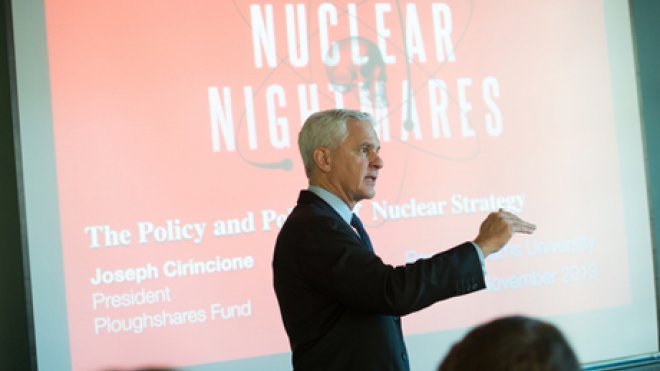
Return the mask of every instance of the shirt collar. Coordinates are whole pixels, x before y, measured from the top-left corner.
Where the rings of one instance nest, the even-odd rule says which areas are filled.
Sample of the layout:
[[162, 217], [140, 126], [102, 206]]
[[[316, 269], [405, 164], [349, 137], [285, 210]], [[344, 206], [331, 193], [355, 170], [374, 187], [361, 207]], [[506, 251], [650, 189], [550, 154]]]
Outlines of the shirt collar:
[[349, 226], [351, 221], [353, 214], [348, 205], [338, 197], [330, 192], [320, 187], [316, 186], [310, 185], [308, 190], [316, 195], [322, 199], [332, 207], [341, 217]]

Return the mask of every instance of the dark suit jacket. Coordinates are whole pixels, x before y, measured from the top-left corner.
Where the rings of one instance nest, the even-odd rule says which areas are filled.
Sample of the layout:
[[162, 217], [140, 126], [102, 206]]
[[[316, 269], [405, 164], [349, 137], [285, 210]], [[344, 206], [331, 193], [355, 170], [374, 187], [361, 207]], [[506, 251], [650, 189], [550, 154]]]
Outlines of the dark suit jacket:
[[364, 371], [409, 370], [408, 361], [399, 317], [421, 309], [438, 301], [484, 288], [485, 283], [478, 255], [471, 243], [465, 243], [449, 250], [404, 266], [394, 267], [383, 263], [381, 259], [369, 251], [352, 228], [323, 200], [311, 192], [301, 191], [297, 204], [280, 231], [276, 243], [273, 261], [274, 286], [285, 328], [291, 345], [294, 370], [359, 370]]

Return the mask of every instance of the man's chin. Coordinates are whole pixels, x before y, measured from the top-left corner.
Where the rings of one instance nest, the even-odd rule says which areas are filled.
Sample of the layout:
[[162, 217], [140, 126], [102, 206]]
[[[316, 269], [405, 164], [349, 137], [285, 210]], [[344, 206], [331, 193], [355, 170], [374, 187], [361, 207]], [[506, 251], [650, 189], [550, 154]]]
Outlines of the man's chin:
[[370, 189], [363, 193], [364, 199], [370, 199], [374, 198], [376, 193], [374, 189]]

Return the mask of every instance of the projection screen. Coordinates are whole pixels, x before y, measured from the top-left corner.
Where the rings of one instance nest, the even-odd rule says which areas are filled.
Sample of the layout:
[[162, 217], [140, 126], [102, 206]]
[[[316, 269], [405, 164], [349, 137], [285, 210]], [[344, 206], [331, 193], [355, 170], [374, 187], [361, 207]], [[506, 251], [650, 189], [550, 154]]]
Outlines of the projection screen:
[[163, 367], [191, 370], [290, 370], [289, 348], [272, 288], [271, 262], [275, 236], [307, 182], [297, 148], [297, 134], [304, 119], [316, 110], [338, 107], [361, 109], [374, 115], [384, 163], [375, 198], [357, 207], [380, 257], [390, 265], [406, 264], [476, 237], [480, 221], [491, 211], [506, 208], [539, 226], [532, 236], [515, 236], [501, 252], [486, 259], [487, 290], [435, 304], [402, 320], [413, 370], [433, 370], [451, 345], [474, 325], [507, 314], [524, 314], [549, 320], [564, 331], [584, 364], [649, 354], [658, 351], [652, 252], [630, 22], [627, 1], [581, 0], [278, 2], [257, 1], [33, 0], [12, 3], [21, 169], [37, 360], [40, 369], [100, 370]]

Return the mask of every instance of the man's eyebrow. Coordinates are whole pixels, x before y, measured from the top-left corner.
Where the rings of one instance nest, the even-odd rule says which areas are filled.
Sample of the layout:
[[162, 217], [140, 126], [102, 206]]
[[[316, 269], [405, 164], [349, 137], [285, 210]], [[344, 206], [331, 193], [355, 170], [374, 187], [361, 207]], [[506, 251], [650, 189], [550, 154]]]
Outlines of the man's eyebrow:
[[360, 148], [364, 148], [366, 147], [370, 149], [374, 149], [378, 152], [381, 148], [380, 144], [377, 144], [369, 141], [365, 141], [361, 143]]

